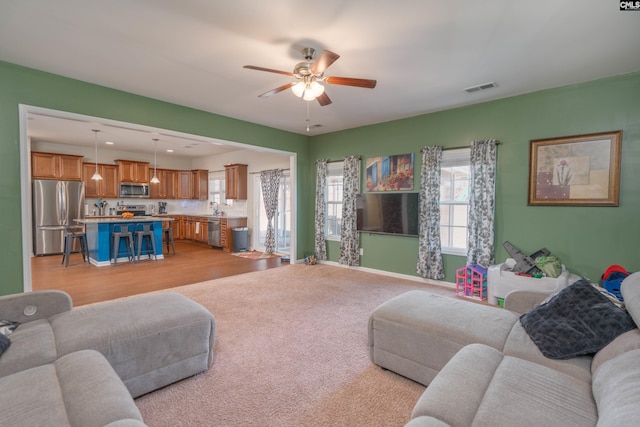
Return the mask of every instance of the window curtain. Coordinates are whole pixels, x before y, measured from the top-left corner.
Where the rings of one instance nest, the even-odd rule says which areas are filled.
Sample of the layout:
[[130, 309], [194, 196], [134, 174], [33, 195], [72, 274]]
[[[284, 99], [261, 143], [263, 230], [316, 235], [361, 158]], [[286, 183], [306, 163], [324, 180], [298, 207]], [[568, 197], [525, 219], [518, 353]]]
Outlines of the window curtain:
[[421, 277], [431, 279], [443, 279], [445, 276], [441, 251], [440, 226], [440, 187], [442, 152], [442, 146], [435, 146], [422, 148], [422, 157], [419, 214], [419, 240], [417, 272]]
[[268, 254], [272, 254], [275, 250], [276, 246], [274, 228], [274, 217], [277, 209], [280, 179], [282, 173], [282, 169], [273, 169], [271, 170], [265, 170], [260, 172], [261, 186], [265, 210], [267, 217], [267, 230], [265, 240], [265, 252]]
[[467, 264], [477, 264], [486, 268], [494, 262], [494, 229], [495, 207], [495, 191], [497, 148], [498, 142], [494, 140], [472, 141], [470, 153], [470, 184], [468, 228], [467, 253]]
[[355, 266], [359, 265], [359, 242], [357, 230], [357, 226], [356, 197], [359, 192], [360, 168], [360, 158], [356, 156], [351, 156], [344, 159], [343, 174], [343, 198], [342, 221], [341, 232], [340, 253], [338, 263], [350, 266]]
[[326, 206], [327, 178], [328, 171], [327, 164], [327, 160], [318, 160], [316, 163], [316, 192], [315, 215], [315, 255], [317, 260], [326, 260], [325, 222]]

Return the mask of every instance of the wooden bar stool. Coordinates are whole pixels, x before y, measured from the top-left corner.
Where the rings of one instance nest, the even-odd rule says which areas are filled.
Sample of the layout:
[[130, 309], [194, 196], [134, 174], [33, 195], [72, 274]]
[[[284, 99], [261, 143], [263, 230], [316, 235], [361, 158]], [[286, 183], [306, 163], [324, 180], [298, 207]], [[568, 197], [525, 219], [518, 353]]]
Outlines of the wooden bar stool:
[[89, 258], [87, 239], [84, 226], [76, 226], [78, 227], [66, 226], [64, 233], [64, 244], [63, 255], [61, 264], [65, 264], [65, 268], [69, 266], [69, 260], [74, 241], [78, 238], [80, 245], [80, 252], [83, 258], [83, 262], [88, 262]]
[[135, 237], [137, 244], [137, 260], [139, 263], [144, 239], [147, 243], [147, 253], [150, 260], [152, 253], [155, 260], [157, 260], [155, 244], [154, 232], [153, 223], [142, 223], [136, 225]]
[[119, 255], [120, 239], [124, 239], [127, 252], [127, 255], [129, 262], [133, 262], [135, 253], [134, 254], [133, 237], [132, 233], [129, 229], [129, 225], [119, 225], [117, 224], [113, 226], [112, 237], [112, 250], [113, 266], [117, 265], [118, 255]]

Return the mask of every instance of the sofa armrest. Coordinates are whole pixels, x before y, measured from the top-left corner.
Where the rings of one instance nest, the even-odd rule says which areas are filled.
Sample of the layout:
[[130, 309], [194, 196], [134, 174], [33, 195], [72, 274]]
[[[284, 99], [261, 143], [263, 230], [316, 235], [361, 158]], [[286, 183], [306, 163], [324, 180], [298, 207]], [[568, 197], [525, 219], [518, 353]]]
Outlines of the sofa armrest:
[[50, 290], [46, 290], [0, 296], [0, 312], [3, 320], [9, 320], [24, 323], [36, 320], [47, 319], [53, 315], [72, 310], [72, 301], [69, 295], [62, 291]]
[[521, 290], [513, 290], [506, 295], [504, 301], [504, 308], [511, 311], [519, 314], [523, 314], [528, 312], [542, 303], [545, 299], [549, 297], [549, 294], [540, 292]]

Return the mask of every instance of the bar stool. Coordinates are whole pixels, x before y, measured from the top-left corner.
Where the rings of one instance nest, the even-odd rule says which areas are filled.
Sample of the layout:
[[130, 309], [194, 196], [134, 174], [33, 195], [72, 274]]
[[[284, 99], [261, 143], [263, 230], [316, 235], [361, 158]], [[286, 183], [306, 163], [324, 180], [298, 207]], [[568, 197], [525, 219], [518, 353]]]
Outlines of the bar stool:
[[174, 242], [173, 231], [171, 226], [169, 223], [168, 227], [164, 228], [163, 229], [164, 238], [165, 240], [168, 254], [170, 251], [170, 246], [173, 250], [173, 254], [175, 255], [176, 253]]
[[143, 240], [147, 240], [147, 253], [150, 260], [153, 252], [154, 259], [157, 260], [155, 244], [154, 231], [152, 223], [141, 223], [136, 225], [135, 238], [137, 242], [137, 260], [139, 263], [142, 248]]
[[124, 239], [127, 252], [128, 261], [133, 262], [134, 260], [134, 254], [133, 237], [132, 233], [129, 229], [129, 225], [119, 225], [117, 224], [113, 226], [112, 237], [112, 250], [113, 266], [117, 265], [118, 255], [119, 255], [120, 239]]
[[69, 260], [71, 252], [75, 239], [79, 239], [80, 247], [80, 252], [83, 258], [83, 262], [88, 262], [89, 259], [88, 248], [86, 233], [84, 227], [85, 226], [76, 226], [78, 227], [66, 226], [64, 233], [64, 244], [63, 255], [61, 264], [65, 264], [65, 268], [69, 266]]

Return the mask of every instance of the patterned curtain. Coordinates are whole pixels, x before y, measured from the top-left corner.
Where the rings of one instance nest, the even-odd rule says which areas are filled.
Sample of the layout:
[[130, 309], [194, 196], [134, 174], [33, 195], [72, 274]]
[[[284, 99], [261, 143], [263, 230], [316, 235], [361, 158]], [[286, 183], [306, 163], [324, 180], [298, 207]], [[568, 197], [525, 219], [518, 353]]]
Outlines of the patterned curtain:
[[495, 193], [497, 146], [498, 142], [494, 140], [472, 141], [470, 154], [469, 215], [468, 219], [467, 264], [477, 264], [486, 267], [494, 263], [494, 239]]
[[343, 204], [341, 234], [340, 253], [338, 263], [350, 266], [355, 266], [359, 265], [359, 242], [357, 230], [357, 226], [356, 197], [359, 192], [360, 170], [360, 158], [355, 156], [351, 156], [344, 159], [343, 176]]
[[440, 187], [442, 152], [442, 147], [438, 146], [424, 147], [422, 151], [421, 183], [420, 190], [419, 221], [419, 245], [418, 252], [417, 273], [422, 277], [430, 279], [443, 279], [445, 276], [441, 252], [440, 227]]
[[317, 260], [326, 260], [325, 224], [326, 202], [327, 180], [327, 160], [318, 160], [316, 164], [317, 173], [316, 174], [316, 192], [315, 215], [315, 255]]
[[268, 254], [272, 254], [275, 250], [276, 246], [273, 221], [278, 204], [278, 196], [280, 184], [281, 169], [273, 169], [269, 170], [261, 171], [260, 175], [262, 192], [267, 219], [267, 231], [265, 239], [265, 252]]

